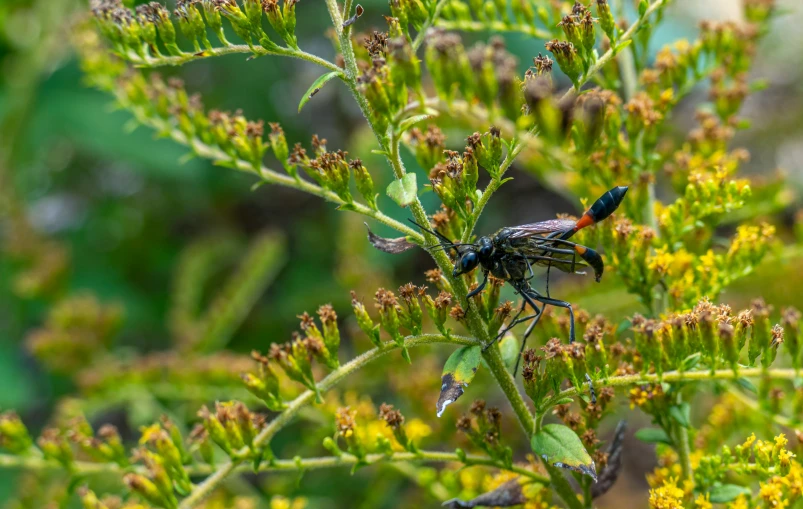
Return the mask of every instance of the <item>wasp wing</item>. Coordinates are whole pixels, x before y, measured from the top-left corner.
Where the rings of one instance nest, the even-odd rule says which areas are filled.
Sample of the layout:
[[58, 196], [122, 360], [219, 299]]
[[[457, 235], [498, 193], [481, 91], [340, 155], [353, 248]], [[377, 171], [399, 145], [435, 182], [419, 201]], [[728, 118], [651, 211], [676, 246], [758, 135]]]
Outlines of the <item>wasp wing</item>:
[[573, 230], [576, 225], [576, 221], [571, 219], [554, 219], [517, 226], [509, 227], [512, 232], [509, 237], [511, 239], [516, 239], [547, 235], [552, 233], [567, 232]]

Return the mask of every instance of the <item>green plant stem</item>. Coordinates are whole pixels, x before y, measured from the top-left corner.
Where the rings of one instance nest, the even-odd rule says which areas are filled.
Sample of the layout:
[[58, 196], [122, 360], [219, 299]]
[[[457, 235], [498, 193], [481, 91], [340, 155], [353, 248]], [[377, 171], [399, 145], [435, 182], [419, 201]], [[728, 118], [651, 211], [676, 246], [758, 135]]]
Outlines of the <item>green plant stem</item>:
[[582, 86], [586, 83], [616, 55], [614, 50], [618, 45], [631, 39], [638, 29], [647, 19], [652, 13], [666, 3], [669, 0], [657, 0], [649, 5], [645, 12], [644, 16], [637, 19], [618, 39], [615, 46], [613, 46], [600, 57], [578, 81], [577, 85], [570, 88], [563, 96], [560, 101], [568, 100], [571, 96], [577, 93]]
[[440, 19], [435, 21], [436, 26], [447, 30], [451, 30], [469, 32], [502, 32], [519, 33], [540, 39], [550, 39], [553, 35], [546, 30], [532, 26], [523, 24], [509, 24], [502, 21], [480, 21], [448, 20]]
[[147, 56], [143, 58], [132, 52], [121, 56], [126, 60], [138, 67], [152, 68], [166, 66], [179, 66], [189, 62], [200, 60], [208, 58], [233, 54], [249, 54], [253, 57], [258, 56], [277, 55], [300, 59], [313, 63], [334, 72], [342, 73], [343, 70], [333, 63], [317, 56], [304, 51], [287, 48], [281, 48], [277, 51], [269, 51], [259, 46], [250, 47], [246, 45], [230, 45], [211, 49], [206, 49], [198, 53], [186, 53], [174, 56]]
[[687, 428], [678, 424], [676, 426], [677, 434], [675, 448], [678, 454], [681, 465], [682, 473], [682, 479], [693, 482], [694, 478], [690, 455], [690, 448], [689, 437]]
[[[429, 463], [458, 462], [468, 465], [478, 465], [492, 467], [512, 472], [545, 484], [549, 483], [549, 478], [519, 466], [508, 467], [501, 462], [486, 456], [476, 455], [467, 455], [464, 463], [456, 453], [423, 450], [416, 453], [396, 452], [390, 455], [380, 454], [369, 454], [364, 458], [367, 465], [396, 462], [412, 462]], [[341, 456], [332, 456], [302, 459], [298, 462], [294, 459], [281, 459], [263, 463], [259, 468], [259, 472], [289, 472], [301, 470], [312, 470], [345, 466], [351, 466], [358, 462], [358, 457], [344, 452]], [[63, 471], [64, 467], [59, 462], [32, 455], [19, 455], [0, 454], [0, 468], [17, 468], [32, 471]], [[72, 474], [82, 476], [126, 472], [148, 473], [144, 466], [122, 467], [115, 463], [99, 463], [83, 461], [77, 461], [72, 464]], [[209, 475], [225, 465], [211, 465], [199, 463], [185, 466], [188, 475], [193, 476]], [[236, 472], [253, 472], [253, 465], [239, 464], [231, 471]]]
[[[351, 374], [386, 354], [399, 348], [398, 344], [393, 341], [389, 341], [364, 353], [338, 368], [316, 384], [316, 391], [307, 390], [289, 403], [287, 407], [264, 428], [260, 432], [254, 440], [254, 447], [258, 448], [267, 445], [274, 436], [284, 427], [292, 421], [301, 409], [315, 401], [315, 392], [324, 393]], [[204, 481], [195, 487], [191, 494], [179, 505], [180, 509], [189, 509], [202, 500], [221, 482], [236, 470], [243, 460], [238, 458], [218, 466], [212, 474]], [[475, 340], [467, 337], [451, 335], [447, 337], [439, 334], [423, 334], [425, 335], [406, 337], [402, 345], [408, 348], [425, 344], [440, 343], [449, 343], [463, 345], [475, 345], [479, 343]], [[243, 448], [234, 455], [239, 458], [245, 458], [249, 453], [249, 448]]]
[[[661, 382], [698, 381], [715, 380], [730, 380], [743, 377], [748, 378], [766, 377], [778, 380], [794, 380], [796, 376], [795, 369], [783, 369], [744, 368], [735, 373], [732, 369], [688, 371], [672, 371], [666, 372], [661, 375], [655, 374], [640, 374], [611, 377], [594, 381], [593, 385], [595, 389], [608, 386], [612, 387]], [[541, 408], [551, 408], [558, 401], [565, 398], [577, 396], [577, 390], [574, 386], [566, 389], [546, 400]]]
[[[691, 463], [689, 438], [688, 429], [678, 423], [675, 423], [676, 435], [676, 439], [675, 448], [678, 454], [682, 470], [682, 479], [691, 482], [693, 485], [694, 480], [693, 469]], [[682, 404], [683, 402], [680, 392], [678, 392], [676, 401], [678, 405]]]

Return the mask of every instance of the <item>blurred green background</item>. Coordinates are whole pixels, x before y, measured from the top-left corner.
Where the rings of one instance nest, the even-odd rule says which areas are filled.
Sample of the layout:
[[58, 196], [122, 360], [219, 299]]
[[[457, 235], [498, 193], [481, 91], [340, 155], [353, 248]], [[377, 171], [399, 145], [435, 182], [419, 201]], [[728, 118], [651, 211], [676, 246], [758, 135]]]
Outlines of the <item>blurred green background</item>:
[[[167, 350], [173, 343], [169, 322], [172, 282], [183, 249], [207, 235], [226, 235], [244, 249], [249, 240], [266, 231], [280, 232], [286, 239], [287, 255], [277, 274], [227, 346], [234, 351], [266, 350], [271, 342], [288, 340], [297, 326], [296, 315], [330, 301], [343, 315], [349, 309], [349, 290], [355, 287], [368, 303], [376, 286], [395, 288], [406, 281], [423, 282], [422, 272], [432, 266], [423, 252], [393, 256], [374, 251], [367, 245], [361, 219], [337, 212], [331, 205], [293, 190], [264, 186], [252, 191], [253, 178], [185, 156], [185, 150], [143, 128], [132, 130], [128, 113], [114, 110], [108, 97], [84, 86], [69, 44], [69, 25], [87, 7], [77, 0], [1, 0], [0, 11], [0, 243], [0, 410], [15, 407], [35, 430], [46, 423], [58, 399], [76, 390], [69, 378], [53, 374], [35, 362], [23, 344], [26, 336], [43, 322], [50, 306], [63, 296], [87, 290], [103, 302], [117, 302], [125, 309], [125, 319], [113, 346], [122, 352]], [[161, 69], [162, 74], [182, 77], [189, 90], [200, 92], [208, 106], [226, 110], [242, 109], [248, 118], [281, 122], [290, 143], [307, 142], [313, 132], [329, 140], [329, 147], [342, 148], [363, 159], [376, 176], [384, 163], [370, 152], [372, 141], [359, 112], [343, 87], [327, 86], [297, 115], [298, 98], [320, 72], [307, 63], [276, 58], [250, 59], [237, 55], [193, 63], [179, 69]], [[797, 0], [784, 1], [790, 12], [778, 19], [772, 33], [764, 40], [755, 75], [769, 81], [769, 88], [750, 97], [741, 114], [753, 123], [734, 140], [753, 154], [746, 171], [756, 173], [785, 170], [790, 193], [795, 197], [803, 184], [803, 95], [801, 91], [803, 32], [796, 28], [803, 20]], [[543, 187], [530, 176], [514, 169], [517, 186], [503, 187], [483, 218], [480, 231], [577, 211], [577, 203]], [[792, 252], [729, 289], [722, 299], [737, 307], [760, 295], [777, 308], [788, 305], [803, 306], [799, 258]], [[739, 2], [728, 0], [700, 2], [676, 1], [656, 43], [694, 35], [698, 20], [705, 18], [739, 18]], [[307, 0], [298, 4], [298, 38], [306, 50], [332, 59], [334, 53], [326, 34], [330, 19], [321, 1]], [[576, 287], [565, 281], [561, 292], [589, 310], [621, 318], [639, 307], [632, 297], [582, 283]], [[20, 275], [41, 263], [57, 263], [62, 254], [66, 271], [51, 291], [33, 295], [20, 291]], [[322, 494], [336, 485], [341, 501], [350, 500], [349, 491], [367, 507], [387, 506], [387, 501], [374, 504], [347, 472], [330, 473], [312, 488]], [[543, 42], [516, 35], [507, 38], [509, 50], [519, 57], [522, 74], [535, 54], [543, 51]], [[387, 373], [378, 368], [355, 383], [359, 389], [389, 400]], [[691, 95], [674, 119], [679, 137], [688, 131], [693, 119], [693, 105], [705, 98], [705, 86]], [[361, 29], [382, 25], [387, 1], [365, 0], [366, 16], [360, 20]], [[18, 474], [0, 473], [0, 503], [11, 494]], [[773, 220], [789, 228], [794, 222], [794, 204]], [[423, 400], [416, 408], [430, 409], [435, 403]], [[486, 39], [488, 34], [465, 35], [465, 39]], [[405, 365], [399, 372], [413, 374]], [[389, 233], [376, 224], [377, 233]]]

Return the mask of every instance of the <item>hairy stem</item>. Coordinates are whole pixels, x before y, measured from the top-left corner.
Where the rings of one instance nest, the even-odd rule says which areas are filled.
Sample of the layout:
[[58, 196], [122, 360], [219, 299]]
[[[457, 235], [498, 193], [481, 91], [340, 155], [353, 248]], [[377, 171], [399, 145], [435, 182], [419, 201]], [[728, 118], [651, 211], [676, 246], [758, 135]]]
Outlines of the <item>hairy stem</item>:
[[[467, 465], [477, 465], [493, 467], [515, 473], [541, 483], [549, 483], [549, 478], [519, 466], [506, 466], [501, 462], [486, 456], [476, 455], [465, 455], [465, 463], [457, 453], [421, 450], [415, 453], [403, 452], [396, 452], [390, 455], [380, 454], [369, 454], [363, 459], [366, 465], [396, 462], [437, 463], [444, 462], [458, 462]], [[263, 463], [259, 468], [259, 472], [290, 472], [302, 470], [313, 470], [353, 465], [359, 461], [357, 457], [344, 452], [341, 456], [333, 456], [299, 459], [281, 459]], [[63, 465], [56, 461], [33, 455], [23, 456], [0, 454], [0, 468], [15, 468], [40, 471], [64, 471]], [[122, 467], [115, 463], [99, 463], [83, 461], [77, 461], [72, 464], [72, 474], [83, 476], [125, 472], [147, 473], [147, 469], [143, 466]], [[193, 476], [208, 475], [229, 464], [211, 465], [199, 463], [185, 466], [188, 475]], [[252, 465], [239, 464], [231, 472], [253, 472]]]
[[260, 46], [236, 45], [231, 45], [222, 47], [207, 49], [197, 53], [186, 53], [174, 56], [148, 56], [144, 58], [133, 52], [121, 56], [138, 67], [153, 68], [167, 66], [179, 66], [189, 62], [220, 56], [232, 54], [248, 54], [254, 57], [272, 55], [285, 56], [304, 60], [315, 64], [334, 72], [342, 73], [342, 69], [333, 63], [322, 58], [304, 51], [287, 48], [281, 48], [277, 51], [268, 51]]
[[[593, 382], [594, 389], [608, 386], [612, 387], [661, 382], [698, 381], [715, 380], [730, 380], [743, 377], [748, 378], [766, 377], [777, 380], [794, 380], [796, 376], [795, 369], [742, 368], [736, 374], [732, 369], [688, 371], [674, 371], [666, 372], [661, 375], [655, 374], [641, 374], [618, 376], [601, 379]], [[551, 408], [556, 402], [568, 397], [578, 396], [577, 388], [572, 387], [564, 390], [545, 401], [542, 408]]]
[[[317, 391], [307, 390], [289, 403], [287, 407], [264, 428], [260, 432], [254, 440], [254, 447], [266, 446], [274, 436], [284, 427], [293, 420], [300, 410], [315, 401], [315, 392], [323, 393], [329, 390], [346, 377], [368, 364], [390, 352], [401, 347], [394, 342], [390, 341], [380, 346], [366, 352], [355, 358], [333, 371], [316, 385]], [[229, 462], [218, 466], [214, 472], [203, 482], [197, 486], [188, 497], [184, 499], [180, 505], [180, 509], [189, 509], [204, 499], [214, 488], [235, 471], [238, 466], [242, 463], [242, 459], [234, 459]], [[478, 342], [471, 338], [451, 335], [447, 337], [437, 334], [425, 334], [405, 338], [403, 345], [407, 348], [425, 344], [438, 343], [448, 343], [464, 345], [474, 345]], [[235, 454], [238, 458], [248, 456], [249, 448], [244, 448]]]

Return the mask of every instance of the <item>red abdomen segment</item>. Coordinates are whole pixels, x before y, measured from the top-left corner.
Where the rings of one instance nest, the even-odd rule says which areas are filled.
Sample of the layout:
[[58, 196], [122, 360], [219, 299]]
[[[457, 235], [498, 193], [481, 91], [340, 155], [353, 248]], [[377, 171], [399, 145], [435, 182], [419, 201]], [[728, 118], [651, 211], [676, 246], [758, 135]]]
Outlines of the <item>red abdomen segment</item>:
[[628, 186], [617, 186], [608, 191], [595, 201], [592, 205], [576, 223], [572, 231], [563, 236], [564, 239], [579, 230], [603, 220], [611, 215], [618, 207], [621, 203], [628, 190]]

